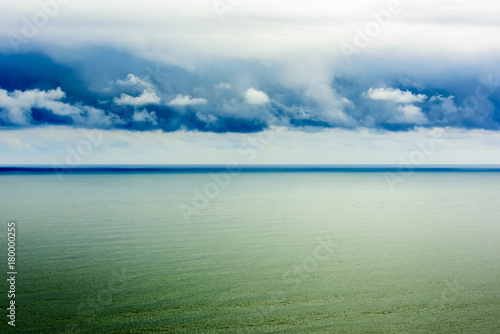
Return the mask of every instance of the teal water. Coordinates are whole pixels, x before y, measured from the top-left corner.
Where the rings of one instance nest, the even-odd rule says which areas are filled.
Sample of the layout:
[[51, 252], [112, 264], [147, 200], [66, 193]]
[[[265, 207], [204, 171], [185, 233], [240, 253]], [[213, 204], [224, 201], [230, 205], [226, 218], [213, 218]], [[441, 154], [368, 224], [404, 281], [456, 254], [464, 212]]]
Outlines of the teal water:
[[5, 251], [7, 221], [17, 221], [17, 244], [16, 328], [12, 331], [3, 320], [1, 332], [24, 333], [500, 333], [500, 173], [415, 173], [391, 191], [382, 173], [275, 173], [232, 174], [229, 184], [187, 219], [180, 210], [193, 205], [194, 189], [202, 190], [213, 181], [209, 173], [140, 173], [65, 175], [60, 183], [55, 175], [0, 175], [0, 210], [3, 223], [0, 246]]

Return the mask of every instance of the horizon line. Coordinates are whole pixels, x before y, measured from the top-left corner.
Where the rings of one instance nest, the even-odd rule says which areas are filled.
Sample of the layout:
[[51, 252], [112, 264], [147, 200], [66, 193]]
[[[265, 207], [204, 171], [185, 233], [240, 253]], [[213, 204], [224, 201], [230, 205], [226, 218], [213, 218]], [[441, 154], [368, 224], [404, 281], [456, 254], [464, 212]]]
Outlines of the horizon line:
[[491, 171], [500, 172], [500, 165], [496, 164], [430, 164], [414, 165], [408, 164], [404, 165], [388, 164], [238, 164], [234, 163], [232, 164], [89, 164], [74, 166], [56, 164], [52, 165], [39, 164], [0, 165], [0, 173], [11, 172], [28, 172], [35, 173], [54, 172], [58, 173], [79, 172], [213, 172], [217, 171], [248, 172], [257, 172], [261, 171], [274, 172], [307, 172], [322, 171], [326, 172], [330, 171], [345, 172], [353, 171], [364, 172], [384, 172], [433, 171], [437, 172], [466, 171], [472, 172], [477, 171]]

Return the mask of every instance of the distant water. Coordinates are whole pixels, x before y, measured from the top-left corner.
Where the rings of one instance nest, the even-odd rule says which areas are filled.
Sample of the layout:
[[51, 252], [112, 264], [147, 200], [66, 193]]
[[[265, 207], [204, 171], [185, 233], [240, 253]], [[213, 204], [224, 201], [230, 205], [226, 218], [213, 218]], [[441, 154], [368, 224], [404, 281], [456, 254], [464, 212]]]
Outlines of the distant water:
[[[22, 333], [500, 333], [500, 172], [415, 173], [391, 190], [382, 173], [317, 172], [313, 173], [245, 173], [218, 180], [218, 187], [209, 172], [187, 173], [107, 173], [65, 174], [61, 183], [54, 174], [0, 175], [0, 210], [4, 225], [0, 247], [6, 249], [6, 223], [14, 219], [18, 226], [17, 332]], [[211, 198], [200, 196], [206, 189]]]

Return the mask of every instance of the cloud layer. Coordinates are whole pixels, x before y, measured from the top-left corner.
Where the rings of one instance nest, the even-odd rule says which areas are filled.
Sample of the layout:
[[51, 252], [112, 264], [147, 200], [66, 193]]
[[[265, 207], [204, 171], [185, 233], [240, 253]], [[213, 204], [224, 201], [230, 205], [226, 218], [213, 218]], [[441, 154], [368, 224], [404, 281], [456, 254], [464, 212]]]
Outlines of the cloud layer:
[[[189, 3], [146, 0], [140, 3], [104, 2], [95, 1], [77, 2], [55, 1], [48, 7], [34, 0], [0, 5], [0, 30], [5, 37], [0, 43], [0, 128], [15, 128], [54, 125], [108, 129], [216, 132], [258, 132], [277, 125], [303, 131], [333, 128], [368, 128], [395, 131], [406, 131], [419, 127], [442, 127], [500, 130], [500, 45], [498, 41], [500, 5], [495, 1], [479, 0], [472, 5], [462, 0], [406, 2], [371, 0], [326, 2], [321, 0], [229, 2], [222, 13], [211, 1], [194, 0]], [[357, 49], [347, 60], [340, 46], [348, 44]]]
[[[239, 74], [218, 72], [221, 64], [216, 63], [191, 71], [172, 65], [159, 65], [121, 53], [124, 58], [112, 71], [102, 73], [94, 59], [106, 60], [109, 54], [117, 51], [106, 49], [91, 50], [94, 60], [87, 63], [80, 58], [74, 63], [58, 64], [56, 60], [41, 54], [3, 56], [0, 66], [3, 75], [0, 81], [0, 127], [27, 127], [51, 124], [93, 128], [174, 131], [179, 129], [218, 132], [249, 132], [260, 131], [273, 126], [283, 126], [307, 131], [311, 128], [356, 128], [363, 127], [395, 131], [412, 129], [418, 126], [432, 127], [443, 126], [470, 129], [500, 129], [500, 80], [478, 68], [464, 79], [464, 73], [451, 71], [445, 68], [437, 73], [415, 74], [410, 71], [380, 74], [384, 67], [379, 65], [373, 72], [365, 67], [363, 75], [359, 75], [357, 65], [334, 73], [326, 83], [322, 77], [314, 78], [292, 69], [284, 76], [279, 67], [271, 67], [254, 62], [240, 61], [226, 62], [225, 66], [239, 68]], [[37, 69], [41, 65], [50, 75], [41, 76]]]

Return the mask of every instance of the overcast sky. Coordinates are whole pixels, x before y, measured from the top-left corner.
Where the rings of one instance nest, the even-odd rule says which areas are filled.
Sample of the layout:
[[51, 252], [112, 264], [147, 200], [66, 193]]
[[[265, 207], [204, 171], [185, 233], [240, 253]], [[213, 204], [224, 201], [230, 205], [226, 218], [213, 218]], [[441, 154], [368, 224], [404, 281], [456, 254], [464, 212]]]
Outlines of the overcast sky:
[[[329, 1], [309, 0], [281, 1], [239, 0], [143, 1], [136, 2], [106, 1], [44, 0], [0, 3], [0, 164], [49, 164], [53, 162], [82, 164], [97, 163], [224, 163], [238, 159], [242, 163], [342, 163], [397, 164], [417, 151], [424, 152], [424, 163], [499, 164], [500, 92], [500, 3], [491, 0], [467, 1]], [[430, 151], [419, 148], [425, 142]], [[266, 133], [269, 141], [260, 140]]]

